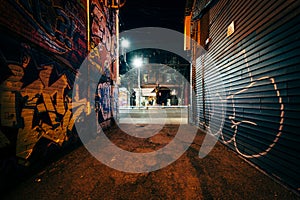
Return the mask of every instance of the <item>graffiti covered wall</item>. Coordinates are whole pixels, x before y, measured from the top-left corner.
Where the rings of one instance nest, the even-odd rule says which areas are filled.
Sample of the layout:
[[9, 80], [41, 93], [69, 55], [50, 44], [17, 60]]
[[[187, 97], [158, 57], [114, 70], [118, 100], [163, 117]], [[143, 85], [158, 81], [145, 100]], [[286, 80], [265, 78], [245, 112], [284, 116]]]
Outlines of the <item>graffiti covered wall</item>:
[[[82, 106], [72, 105], [72, 91], [77, 72], [88, 53], [89, 47], [97, 46], [100, 50], [95, 64], [99, 67], [97, 72], [105, 75], [105, 82], [99, 80], [99, 90], [95, 88], [101, 95], [98, 102], [99, 111], [103, 112], [104, 120], [110, 119], [112, 115], [111, 97], [112, 93], [112, 82], [115, 78], [115, 55], [116, 49], [115, 42], [115, 11], [107, 8], [100, 1], [91, 1], [90, 6], [90, 22], [89, 26], [86, 1], [75, 1], [47, 0], [35, 1], [9, 0], [1, 3], [0, 8], [0, 48], [0, 75], [0, 134], [1, 140], [0, 147], [1, 155], [8, 145], [20, 159], [28, 160], [39, 147], [41, 141], [47, 141], [46, 146], [53, 145], [59, 147], [67, 145], [76, 138], [73, 119], [89, 112]], [[86, 101], [87, 96], [83, 95], [75, 99], [80, 103]], [[90, 35], [92, 39], [89, 45], [87, 26], [91, 27]], [[97, 3], [97, 12], [94, 8]]]
[[41, 54], [37, 50], [32, 48], [28, 45], [21, 44], [14, 46], [14, 53], [21, 56], [11, 60], [6, 60], [5, 51], [2, 55], [2, 60], [1, 67], [8, 71], [9, 76], [0, 84], [1, 92], [0, 96], [1, 104], [1, 126], [4, 132], [7, 127], [17, 129], [16, 152], [18, 156], [25, 159], [30, 156], [34, 146], [42, 137], [46, 138], [60, 145], [67, 139], [67, 132], [72, 130], [70, 99], [70, 92], [72, 79], [74, 75], [69, 69], [65, 69], [62, 65], [45, 56], [42, 60]]
[[110, 125], [111, 121], [112, 123], [113, 113], [117, 115], [116, 109], [117, 105], [118, 93], [118, 89], [113, 82], [116, 81], [117, 62], [117, 52], [116, 29], [116, 18], [114, 10], [107, 8], [101, 1], [93, 0], [90, 7], [90, 31], [91, 29], [90, 38], [91, 38], [90, 47], [92, 50], [90, 54], [89, 53], [92, 68], [91, 71], [97, 71], [101, 74], [97, 87], [94, 92], [95, 92], [95, 108], [97, 113], [98, 123], [104, 128]]
[[87, 52], [86, 31], [87, 18], [86, 11], [86, 5], [85, 1], [70, 1], [52, 0], [36, 1], [14, 0], [8, 0], [1, 3], [1, 15], [0, 22], [4, 29], [4, 31], [10, 31], [32, 43], [52, 53], [56, 57], [62, 60], [66, 65], [78, 68], [85, 57]]

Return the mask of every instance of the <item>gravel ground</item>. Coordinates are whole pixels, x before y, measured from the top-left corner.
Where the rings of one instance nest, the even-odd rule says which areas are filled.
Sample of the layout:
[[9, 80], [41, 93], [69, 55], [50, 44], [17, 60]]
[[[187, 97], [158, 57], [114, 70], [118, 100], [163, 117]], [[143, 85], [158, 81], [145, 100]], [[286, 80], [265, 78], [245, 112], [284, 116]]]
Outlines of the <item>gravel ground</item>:
[[[213, 149], [207, 156], [201, 159], [197, 156], [204, 137], [204, 133], [198, 131], [193, 143], [182, 156], [170, 165], [156, 171], [145, 173], [128, 173], [115, 170], [103, 164], [96, 159], [88, 152], [84, 146], [81, 146], [47, 166], [33, 176], [18, 184], [15, 187], [5, 194], [3, 199], [73, 199], [144, 199], [224, 199], [300, 199], [297, 195], [290, 191], [247, 163], [233, 152], [218, 142]], [[159, 149], [165, 146], [173, 139], [177, 132], [179, 126], [173, 125], [167, 125], [162, 128], [158, 134], [146, 139], [137, 138], [126, 134], [116, 127], [105, 132], [112, 142], [125, 150], [138, 153], [143, 152], [151, 152]], [[155, 165], [160, 160], [150, 160], [148, 165]], [[128, 127], [136, 130], [143, 127], [143, 126]]]

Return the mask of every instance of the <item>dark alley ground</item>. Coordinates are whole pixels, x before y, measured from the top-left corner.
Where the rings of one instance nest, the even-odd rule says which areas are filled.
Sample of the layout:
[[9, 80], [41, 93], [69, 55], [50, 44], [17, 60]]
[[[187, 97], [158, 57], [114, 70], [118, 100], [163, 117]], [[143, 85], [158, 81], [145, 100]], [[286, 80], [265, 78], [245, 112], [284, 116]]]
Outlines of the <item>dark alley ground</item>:
[[[110, 168], [102, 164], [97, 160], [82, 146], [69, 153], [43, 169], [35, 175], [19, 184], [9, 192], [6, 192], [4, 199], [76, 199], [245, 199], [300, 199], [298, 196], [273, 180], [250, 165], [232, 151], [218, 142], [209, 155], [202, 159], [198, 158], [198, 152], [205, 134], [199, 131], [193, 143], [187, 151], [176, 161], [170, 165], [157, 171], [138, 174], [121, 172]], [[126, 150], [134, 152], [148, 152], [162, 147], [171, 141], [177, 130], [178, 126], [174, 125], [166, 125], [158, 134], [149, 139], [136, 139], [125, 134], [116, 127], [112, 128], [106, 133], [114, 143]]]

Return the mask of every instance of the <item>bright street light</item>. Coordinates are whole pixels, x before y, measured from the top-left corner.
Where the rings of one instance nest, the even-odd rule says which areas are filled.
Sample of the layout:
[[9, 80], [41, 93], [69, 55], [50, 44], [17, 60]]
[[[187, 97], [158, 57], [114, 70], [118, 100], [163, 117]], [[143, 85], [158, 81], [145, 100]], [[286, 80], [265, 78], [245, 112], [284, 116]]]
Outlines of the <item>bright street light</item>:
[[142, 66], [143, 62], [142, 58], [135, 58], [133, 61], [133, 66], [137, 68], [140, 68]]
[[141, 90], [140, 75], [140, 68], [141, 68], [143, 63], [143, 59], [138, 57], [136, 57], [136, 59], [135, 57], [133, 61], [133, 65], [136, 69], [137, 67], [138, 73], [138, 80], [139, 96], [139, 101], [138, 106], [140, 109], [141, 103]]
[[127, 48], [131, 45], [130, 44], [128, 40], [123, 38], [121, 41], [121, 47], [126, 48]]

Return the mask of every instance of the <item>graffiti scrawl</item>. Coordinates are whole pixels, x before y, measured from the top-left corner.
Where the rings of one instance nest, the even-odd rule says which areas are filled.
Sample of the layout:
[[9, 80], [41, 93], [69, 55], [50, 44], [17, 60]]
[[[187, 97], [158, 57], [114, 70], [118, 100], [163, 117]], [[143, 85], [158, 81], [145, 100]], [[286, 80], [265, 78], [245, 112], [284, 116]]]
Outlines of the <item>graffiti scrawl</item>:
[[[236, 151], [243, 156], [247, 158], [253, 158], [263, 156], [267, 154], [276, 144], [282, 134], [284, 121], [284, 106], [280, 91], [273, 77], [266, 76], [255, 78], [250, 70], [249, 64], [247, 58], [247, 54], [245, 50], [243, 50], [236, 56], [242, 58], [246, 66], [247, 74], [249, 80], [249, 84], [242, 88], [237, 89], [230, 86], [229, 93], [226, 100], [231, 107], [227, 121], [230, 125], [232, 131], [222, 131], [221, 136], [222, 141], [226, 144], [232, 143]], [[262, 92], [266, 92], [266, 88], [273, 90], [272, 95], [272, 100], [276, 109], [274, 108], [279, 111], [277, 115], [271, 117], [276, 117], [275, 123], [277, 123], [277, 127], [273, 130], [274, 134], [273, 136], [263, 136], [269, 140], [269, 145], [260, 145], [260, 148], [256, 147], [258, 152], [250, 152], [244, 149], [240, 145], [242, 137], [239, 137], [240, 132], [245, 135], [249, 126], [253, 126], [256, 131], [259, 132], [261, 122], [254, 118], [247, 115], [247, 108], [252, 110], [258, 109], [258, 117], [263, 112], [267, 112], [268, 109], [270, 109], [267, 104], [270, 100], [262, 95]], [[250, 102], [241, 102], [241, 98], [248, 98], [252, 98], [252, 107], [246, 106], [242, 106], [246, 103], [249, 105]], [[245, 112], [246, 114], [240, 114]], [[251, 96], [249, 97], [249, 92]], [[264, 106], [264, 101], [266, 103]], [[268, 116], [268, 113], [265, 114]]]

